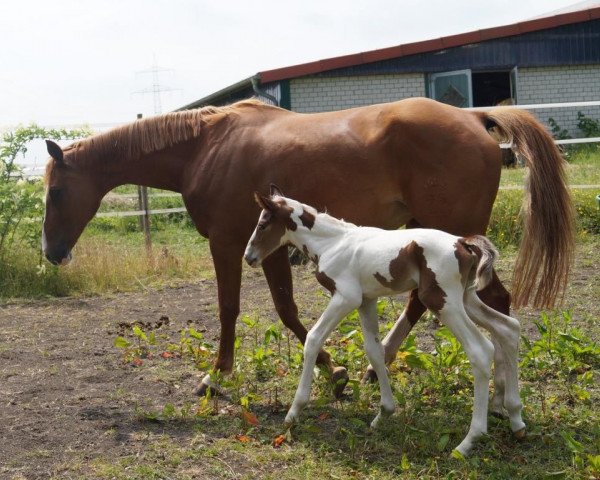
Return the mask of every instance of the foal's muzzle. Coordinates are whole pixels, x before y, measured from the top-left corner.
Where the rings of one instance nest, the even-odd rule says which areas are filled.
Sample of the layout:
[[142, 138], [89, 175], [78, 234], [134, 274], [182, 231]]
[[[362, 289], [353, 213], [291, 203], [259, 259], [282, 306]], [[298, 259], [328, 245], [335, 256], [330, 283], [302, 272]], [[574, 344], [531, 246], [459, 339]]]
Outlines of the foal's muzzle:
[[246, 253], [244, 256], [245, 261], [247, 262], [249, 266], [253, 267], [257, 267], [261, 264], [258, 258], [255, 254], [250, 253]]

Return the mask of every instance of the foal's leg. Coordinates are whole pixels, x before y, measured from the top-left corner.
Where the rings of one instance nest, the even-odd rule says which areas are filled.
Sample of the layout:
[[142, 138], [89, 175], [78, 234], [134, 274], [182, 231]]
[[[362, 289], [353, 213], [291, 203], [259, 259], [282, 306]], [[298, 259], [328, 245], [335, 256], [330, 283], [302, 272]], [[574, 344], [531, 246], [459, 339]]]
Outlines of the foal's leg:
[[504, 378], [506, 390], [501, 400], [508, 413], [512, 430], [518, 438], [522, 437], [525, 432], [525, 424], [521, 418], [522, 404], [520, 398], [518, 383], [518, 347], [520, 331], [520, 326], [517, 320], [494, 310], [480, 300], [473, 291], [467, 291], [465, 295], [465, 307], [472, 320], [490, 332], [495, 339], [501, 350], [502, 362], [504, 366]]
[[[492, 342], [495, 348], [494, 363], [494, 391], [491, 403], [491, 411], [494, 415], [503, 417], [503, 405], [505, 400], [506, 378], [506, 366], [504, 360], [505, 356], [502, 351], [502, 347], [495, 333], [490, 330]], [[488, 306], [506, 316], [510, 316], [510, 295], [501, 282], [494, 269], [492, 280], [488, 286], [477, 293], [478, 297]]]
[[[402, 313], [394, 325], [387, 334], [382, 342], [385, 352], [385, 363], [389, 365], [395, 358], [399, 348], [414, 326], [425, 311], [426, 308], [418, 297], [418, 290], [416, 289], [410, 292], [408, 301]], [[363, 381], [375, 381], [378, 377], [372, 365], [369, 365], [363, 377]]]
[[474, 400], [472, 420], [468, 434], [462, 442], [456, 448], [462, 455], [468, 455], [474, 443], [479, 437], [487, 432], [487, 413], [490, 373], [494, 350], [492, 343], [481, 333], [473, 322], [468, 317], [462, 304], [462, 293], [451, 295], [447, 292], [447, 302], [439, 315], [440, 321], [447, 325], [463, 347], [472, 367], [474, 379]]
[[286, 416], [285, 423], [289, 425], [298, 420], [301, 411], [309, 401], [311, 388], [313, 371], [318, 353], [325, 341], [343, 317], [349, 313], [358, 306], [359, 301], [353, 301], [344, 297], [340, 294], [336, 292], [331, 299], [325, 310], [317, 322], [310, 330], [307, 335], [304, 347], [304, 357], [303, 368], [300, 381], [291, 407]]
[[[287, 247], [282, 247], [263, 260], [262, 265], [276, 309], [284, 325], [293, 332], [300, 341], [305, 345], [307, 330], [298, 318], [298, 310], [293, 297], [293, 285]], [[339, 397], [348, 381], [348, 374], [344, 367], [334, 367], [329, 354], [322, 349], [317, 356], [317, 363], [326, 367], [330, 374], [335, 396]]]
[[[209, 243], [216, 274], [218, 287], [219, 317], [221, 327], [219, 348], [214, 368], [218, 372], [228, 373], [232, 370], [234, 358], [234, 346], [236, 322], [240, 308], [240, 294], [243, 246], [236, 248], [234, 243], [225, 241], [217, 235], [209, 236]], [[203, 396], [209, 387], [213, 386], [210, 379], [210, 375], [206, 375], [196, 390], [197, 395]]]
[[382, 417], [391, 415], [395, 409], [395, 402], [388, 378], [384, 357], [384, 351], [383, 347], [379, 341], [378, 322], [376, 307], [377, 303], [376, 299], [369, 300], [365, 298], [359, 310], [364, 339], [365, 350], [379, 381], [381, 396], [381, 406], [380, 411], [371, 424], [372, 429], [376, 427], [380, 421]]
[[[385, 358], [386, 364], [390, 364], [395, 358], [398, 350], [404, 340], [426, 309], [418, 297], [418, 290], [413, 290], [402, 314], [382, 342], [385, 349]], [[505, 373], [504, 356], [496, 336], [491, 331], [491, 339], [494, 346], [494, 392], [491, 404], [491, 411], [496, 414], [502, 416], [505, 392]], [[510, 305], [510, 295], [500, 281], [494, 270], [492, 280], [486, 288], [477, 293], [483, 302], [507, 316]], [[362, 381], [371, 381], [377, 379], [373, 367], [369, 366]]]

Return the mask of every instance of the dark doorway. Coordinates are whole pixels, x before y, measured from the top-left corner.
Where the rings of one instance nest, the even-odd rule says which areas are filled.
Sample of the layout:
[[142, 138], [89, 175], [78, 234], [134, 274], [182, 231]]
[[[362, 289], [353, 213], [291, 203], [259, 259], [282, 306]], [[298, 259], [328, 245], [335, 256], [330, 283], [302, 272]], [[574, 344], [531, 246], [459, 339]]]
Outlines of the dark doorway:
[[501, 72], [472, 72], [472, 81], [473, 103], [473, 107], [494, 106], [506, 101], [511, 98], [511, 80], [509, 71]]

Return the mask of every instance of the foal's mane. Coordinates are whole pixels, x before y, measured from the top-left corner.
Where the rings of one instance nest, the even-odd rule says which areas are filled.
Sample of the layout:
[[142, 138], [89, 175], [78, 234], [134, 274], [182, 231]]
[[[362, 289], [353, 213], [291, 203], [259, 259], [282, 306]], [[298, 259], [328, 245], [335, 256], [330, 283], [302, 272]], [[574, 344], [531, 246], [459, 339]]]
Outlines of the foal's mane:
[[[254, 107], [267, 106], [258, 99], [246, 99], [223, 107], [208, 106], [197, 109], [169, 113], [136, 121], [76, 142], [64, 148], [64, 152], [69, 154], [69, 162], [73, 161], [79, 165], [88, 165], [102, 158], [104, 163], [109, 160], [125, 161], [138, 158], [143, 155], [158, 151], [199, 136], [208, 118], [217, 115], [226, 115], [237, 112], [244, 107]], [[46, 174], [46, 180], [50, 176], [54, 162], [48, 162]]]

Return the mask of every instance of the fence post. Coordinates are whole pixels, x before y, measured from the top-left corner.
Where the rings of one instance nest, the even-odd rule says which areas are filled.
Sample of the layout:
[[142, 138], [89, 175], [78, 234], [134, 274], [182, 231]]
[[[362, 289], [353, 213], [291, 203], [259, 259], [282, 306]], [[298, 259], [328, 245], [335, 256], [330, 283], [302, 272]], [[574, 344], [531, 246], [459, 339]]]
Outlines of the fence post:
[[[150, 231], [150, 226], [149, 207], [147, 187], [145, 186], [138, 186], [138, 204], [139, 210], [143, 210], [144, 214], [140, 216], [140, 226], [144, 234], [145, 241], [145, 245], [148, 255], [151, 256], [152, 252], [152, 245]], [[142, 117], [142, 114], [137, 114], [137, 118], [139, 121]]]

